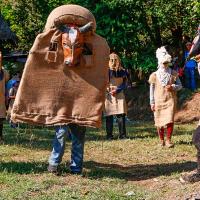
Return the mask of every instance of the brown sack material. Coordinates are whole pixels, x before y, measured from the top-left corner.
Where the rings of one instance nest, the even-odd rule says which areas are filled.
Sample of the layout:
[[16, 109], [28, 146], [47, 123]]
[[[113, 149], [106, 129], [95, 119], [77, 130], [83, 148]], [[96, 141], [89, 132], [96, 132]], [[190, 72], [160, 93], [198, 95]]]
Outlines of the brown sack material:
[[[170, 123], [173, 123], [174, 121], [174, 116], [176, 111], [176, 107], [177, 101], [176, 91], [167, 91], [161, 84], [157, 77], [155, 72], [154, 72], [150, 75], [149, 80], [149, 84], [154, 83], [155, 85], [155, 93], [154, 91], [155, 99], [155, 107], [154, 116], [155, 126], [158, 127], [162, 127]], [[178, 76], [177, 72], [173, 70], [172, 73], [170, 82], [173, 84], [175, 81], [177, 76]]]
[[[20, 85], [16, 97], [11, 115], [12, 122], [21, 122], [39, 125], [60, 125], [74, 123], [85, 126], [97, 127], [101, 127], [101, 120], [102, 110], [105, 99], [105, 93], [106, 89], [109, 54], [109, 48], [105, 39], [94, 33], [94, 32], [87, 36], [85, 43], [89, 45], [92, 49], [92, 55], [82, 55], [81, 61], [79, 65], [71, 67], [65, 65], [61, 40], [61, 33], [55, 28], [46, 28], [44, 32], [38, 35], [32, 47], [27, 61], [25, 67]], [[58, 50], [54, 54], [50, 51], [48, 51], [50, 43], [56, 41], [58, 45]], [[62, 13], [68, 12], [68, 6], [64, 5]], [[88, 16], [88, 12], [92, 15], [87, 9], [83, 8], [82, 11], [87, 11], [85, 16]], [[65, 15], [65, 23], [67, 20], [67, 15]], [[77, 10], [83, 7], [77, 6]], [[57, 9], [61, 10], [62, 6]], [[74, 4], [72, 8], [76, 8]], [[71, 10], [71, 5], [69, 7]]]
[[69, 5], [64, 5], [56, 8], [52, 11], [48, 17], [45, 27], [45, 31], [50, 30], [48, 29], [54, 28], [54, 24], [55, 20], [56, 22], [58, 21], [63, 24], [75, 24], [79, 26], [82, 26], [86, 24], [91, 21], [92, 23], [93, 21], [93, 31], [97, 30], [96, 29], [96, 22], [94, 17], [92, 13], [85, 8], [77, 5], [73, 5], [71, 4]]

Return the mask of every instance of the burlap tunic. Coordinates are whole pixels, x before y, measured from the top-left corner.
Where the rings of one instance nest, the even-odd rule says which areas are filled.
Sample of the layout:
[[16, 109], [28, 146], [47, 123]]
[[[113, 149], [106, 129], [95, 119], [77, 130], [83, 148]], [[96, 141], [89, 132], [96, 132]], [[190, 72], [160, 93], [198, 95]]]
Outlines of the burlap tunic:
[[104, 114], [106, 116], [120, 114], [126, 114], [127, 112], [127, 107], [124, 94], [123, 91], [122, 91], [114, 96], [109, 93], [112, 89], [116, 89], [117, 87], [123, 83], [123, 77], [111, 77], [108, 89], [106, 95], [105, 105]]
[[[164, 86], [163, 87], [157, 77], [155, 72], [154, 72], [150, 75], [149, 79], [149, 83], [151, 84], [155, 84], [154, 98], [155, 100], [155, 109], [154, 114], [155, 126], [158, 127], [162, 127], [170, 123], [174, 122], [174, 117], [176, 109], [176, 105], [177, 101], [176, 91], [172, 90], [173, 91], [167, 91]], [[170, 80], [171, 84], [174, 84], [178, 75], [177, 74], [175, 71], [172, 71], [172, 74]]]
[[6, 116], [6, 109], [5, 102], [6, 104], [5, 93], [6, 93], [5, 86], [6, 83], [9, 79], [9, 75], [7, 71], [3, 69], [2, 69], [4, 73], [3, 79], [1, 80], [0, 81], [0, 118], [5, 118]]

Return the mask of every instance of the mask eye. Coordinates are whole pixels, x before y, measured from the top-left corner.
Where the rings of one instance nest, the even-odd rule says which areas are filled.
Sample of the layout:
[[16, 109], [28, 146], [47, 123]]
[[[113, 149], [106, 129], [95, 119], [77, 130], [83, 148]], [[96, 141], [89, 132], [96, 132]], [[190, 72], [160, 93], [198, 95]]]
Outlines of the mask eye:
[[65, 42], [62, 43], [64, 49], [65, 48], [71, 48], [71, 46], [70, 42], [63, 41]]
[[69, 46], [65, 43], [63, 43], [63, 47], [66, 48]]
[[81, 43], [75, 43], [74, 46], [76, 48], [81, 48], [82, 47]]

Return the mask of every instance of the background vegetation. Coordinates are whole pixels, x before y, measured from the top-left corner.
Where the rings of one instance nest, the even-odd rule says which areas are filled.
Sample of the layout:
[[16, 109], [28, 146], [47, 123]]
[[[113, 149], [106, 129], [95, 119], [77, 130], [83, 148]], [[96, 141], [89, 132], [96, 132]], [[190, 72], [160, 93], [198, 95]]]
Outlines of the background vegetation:
[[200, 2], [197, 0], [1, 0], [0, 3], [1, 13], [10, 24], [12, 30], [17, 34], [18, 40], [18, 45], [15, 49], [28, 51], [32, 45], [37, 34], [42, 32], [47, 18], [50, 12], [56, 7], [61, 5], [70, 3], [82, 5], [92, 11], [97, 21], [97, 33], [105, 37], [107, 40], [112, 50], [118, 53], [121, 57], [126, 68], [147, 72], [155, 69], [157, 64], [155, 58], [155, 49], [163, 44], [171, 44], [181, 55], [182, 43], [182, 36], [186, 34], [192, 38], [194, 37], [198, 24], [200, 21]]

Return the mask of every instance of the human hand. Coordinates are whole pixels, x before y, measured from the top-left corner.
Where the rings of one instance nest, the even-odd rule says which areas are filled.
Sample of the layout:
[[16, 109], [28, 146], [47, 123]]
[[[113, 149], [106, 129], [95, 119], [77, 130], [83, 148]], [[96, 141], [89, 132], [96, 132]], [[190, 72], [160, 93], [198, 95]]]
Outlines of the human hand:
[[155, 104], [151, 104], [151, 109], [154, 113], [155, 109]]
[[116, 90], [112, 90], [111, 92], [110, 90], [110, 94], [113, 96], [117, 95], [116, 94]]
[[168, 90], [166, 91], [172, 91], [173, 88], [172, 85], [167, 85], [164, 87]]

